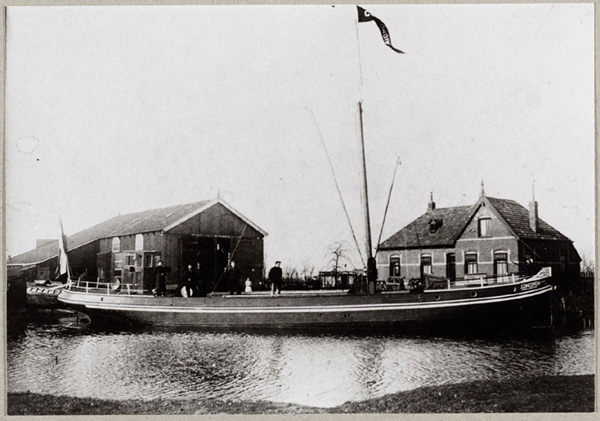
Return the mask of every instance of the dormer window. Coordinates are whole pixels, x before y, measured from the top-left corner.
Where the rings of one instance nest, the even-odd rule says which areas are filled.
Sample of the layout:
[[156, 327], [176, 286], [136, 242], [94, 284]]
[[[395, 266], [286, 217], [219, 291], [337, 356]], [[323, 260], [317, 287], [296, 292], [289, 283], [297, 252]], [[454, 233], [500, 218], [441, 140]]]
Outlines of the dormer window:
[[443, 222], [443, 220], [441, 219], [436, 219], [432, 218], [429, 222], [429, 229], [430, 233], [434, 233], [442, 226]]
[[490, 219], [489, 217], [485, 217], [483, 218], [479, 218], [478, 221], [478, 236], [481, 237], [486, 237], [490, 236]]

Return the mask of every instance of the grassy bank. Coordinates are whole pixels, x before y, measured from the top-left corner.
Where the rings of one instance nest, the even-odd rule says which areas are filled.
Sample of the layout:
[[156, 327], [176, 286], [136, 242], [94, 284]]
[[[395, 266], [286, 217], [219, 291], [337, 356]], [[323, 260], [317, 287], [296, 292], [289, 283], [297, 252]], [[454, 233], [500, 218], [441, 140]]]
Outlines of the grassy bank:
[[348, 402], [333, 408], [319, 408], [297, 405], [262, 401], [248, 402], [209, 399], [171, 400], [160, 399], [148, 401], [138, 400], [116, 401], [85, 398], [62, 397], [30, 393], [8, 393], [8, 415], [45, 415], [142, 414], [204, 414], [237, 413], [255, 414], [262, 413], [418, 413], [499, 412], [592, 412], [594, 408], [594, 377], [590, 375], [578, 376], [548, 376], [502, 381], [489, 380], [431, 387], [424, 387], [409, 391], [390, 394], [383, 397], [359, 402]]

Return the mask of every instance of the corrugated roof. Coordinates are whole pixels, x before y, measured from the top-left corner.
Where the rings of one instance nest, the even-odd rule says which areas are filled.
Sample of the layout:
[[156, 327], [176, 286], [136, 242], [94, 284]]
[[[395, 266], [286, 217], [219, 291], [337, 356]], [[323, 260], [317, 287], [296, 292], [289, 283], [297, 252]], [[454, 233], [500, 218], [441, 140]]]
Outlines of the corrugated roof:
[[[431, 247], [452, 247], [457, 239], [464, 229], [481, 202], [481, 200], [472, 206], [461, 206], [436, 209], [425, 213], [383, 242], [379, 248], [384, 249]], [[501, 216], [520, 239], [561, 240], [569, 240], [567, 237], [538, 217], [538, 230], [534, 233], [529, 224], [529, 210], [514, 200], [486, 197], [487, 201]], [[443, 222], [435, 232], [431, 232], [430, 224], [436, 220]]]
[[[472, 211], [472, 206], [460, 206], [456, 207], [440, 208], [427, 212], [419, 217], [386, 240], [380, 245], [379, 249], [394, 248], [414, 248], [421, 247], [446, 246], [451, 247], [455, 244], [456, 237], [462, 230], [470, 218]], [[431, 232], [430, 223], [435, 224], [435, 221], [441, 221], [441, 225], [433, 232]]]
[[[67, 237], [67, 250], [72, 250], [99, 239], [108, 237], [128, 235], [147, 232], [159, 231], [171, 226], [176, 223], [180, 222], [192, 214], [213, 203], [221, 203], [234, 213], [239, 214], [231, 206], [220, 200], [208, 200], [133, 213], [119, 215]], [[40, 262], [58, 255], [58, 243], [53, 243], [29, 251], [11, 258], [9, 264], [20, 264]], [[240, 214], [238, 215], [262, 233], [267, 234]]]

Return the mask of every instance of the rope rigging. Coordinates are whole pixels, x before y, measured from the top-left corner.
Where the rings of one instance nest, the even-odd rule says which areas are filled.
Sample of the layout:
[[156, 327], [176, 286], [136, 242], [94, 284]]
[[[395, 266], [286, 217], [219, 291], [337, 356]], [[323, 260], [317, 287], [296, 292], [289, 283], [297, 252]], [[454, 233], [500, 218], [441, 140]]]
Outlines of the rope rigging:
[[349, 226], [351, 231], [352, 235], [354, 241], [363, 265], [366, 266], [365, 261], [363, 256], [354, 230], [346, 207], [336, 175], [331, 159], [319, 126], [315, 116], [311, 108], [308, 108], [312, 117], [318, 132], [321, 143], [325, 151], [330, 168], [333, 175], [334, 180], [336, 188]]
[[390, 201], [395, 180], [398, 167], [401, 163], [400, 159], [401, 158], [397, 157], [396, 164], [393, 174], [392, 180], [388, 194], [388, 196], [385, 208], [382, 222], [375, 251], [375, 256], [378, 253], [384, 226], [389, 206]]
[[[232, 260], [237, 250], [243, 236], [248, 226], [248, 223], [245, 223], [244, 227], [242, 231], [238, 237], [237, 242], [233, 250], [229, 259], [228, 260], [228, 267], [230, 262]], [[220, 275], [212, 290], [211, 289], [211, 293], [214, 292], [219, 285], [223, 278], [226, 271], [223, 271]]]

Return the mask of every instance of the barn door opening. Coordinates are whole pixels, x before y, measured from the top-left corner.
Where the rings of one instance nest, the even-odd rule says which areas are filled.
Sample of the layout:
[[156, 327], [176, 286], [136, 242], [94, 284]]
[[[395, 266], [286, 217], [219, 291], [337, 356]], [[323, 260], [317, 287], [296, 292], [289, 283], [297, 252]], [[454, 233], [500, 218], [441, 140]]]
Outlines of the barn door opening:
[[226, 291], [227, 287], [222, 279], [222, 274], [228, 263], [228, 258], [231, 251], [230, 246], [231, 241], [227, 238], [201, 237], [196, 236], [190, 236], [183, 239], [182, 244], [182, 258], [181, 267], [186, 268], [188, 264], [192, 265], [194, 269], [198, 271], [199, 277], [202, 283], [211, 291], [217, 286], [217, 291]]

